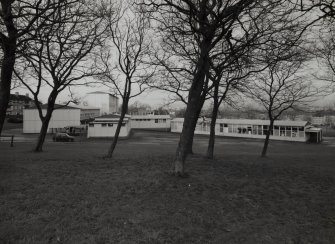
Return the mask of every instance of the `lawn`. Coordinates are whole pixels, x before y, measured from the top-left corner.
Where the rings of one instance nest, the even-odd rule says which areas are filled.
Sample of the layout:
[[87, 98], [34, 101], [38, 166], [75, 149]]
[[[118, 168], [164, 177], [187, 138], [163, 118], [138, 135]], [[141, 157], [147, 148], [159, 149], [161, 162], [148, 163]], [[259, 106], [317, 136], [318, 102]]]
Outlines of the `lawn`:
[[212, 161], [202, 158], [206, 148], [206, 137], [196, 137], [194, 149], [196, 154], [188, 158], [186, 165], [190, 178], [175, 178], [170, 172], [178, 136], [168, 133], [138, 132], [131, 139], [121, 141], [117, 148], [117, 152], [113, 160], [106, 160], [102, 158], [108, 147], [107, 141], [91, 141], [71, 143], [46, 143], [45, 152], [39, 154], [31, 152], [33, 145], [26, 143], [16, 143], [14, 148], [10, 148], [8, 143], [0, 143], [0, 243], [268, 243], [335, 243], [335, 141], [327, 141], [320, 145], [283, 142], [271, 142], [268, 157], [262, 160], [259, 156], [262, 145], [262, 141], [230, 138], [221, 138], [217, 140], [216, 159]]

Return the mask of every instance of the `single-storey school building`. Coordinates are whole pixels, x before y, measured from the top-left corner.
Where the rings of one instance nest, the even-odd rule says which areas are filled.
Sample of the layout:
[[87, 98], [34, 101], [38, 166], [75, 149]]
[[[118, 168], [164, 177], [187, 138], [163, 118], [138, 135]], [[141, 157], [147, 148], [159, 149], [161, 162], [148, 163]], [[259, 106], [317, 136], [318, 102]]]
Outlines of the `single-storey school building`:
[[[62, 131], [66, 126], [80, 126], [80, 115], [81, 109], [73, 107], [59, 104], [55, 104], [55, 110], [53, 111], [51, 119], [49, 123], [48, 129], [48, 133], [53, 133], [58, 131]], [[23, 133], [39, 133], [42, 125], [39, 115], [38, 108], [28, 108], [23, 110]], [[43, 104], [45, 105], [41, 105], [43, 115], [45, 115], [47, 111], [47, 104]]]
[[[271, 133], [270, 139], [275, 140], [293, 141], [310, 142], [318, 143], [322, 141], [322, 129], [311, 126], [309, 122], [305, 121], [298, 121], [278, 120], [274, 122], [274, 127]], [[269, 128], [270, 121], [268, 120], [235, 119], [217, 119], [216, 123], [215, 130], [217, 136], [243, 137], [244, 138], [255, 138], [264, 139]], [[195, 134], [210, 134], [210, 119], [204, 118], [199, 118], [195, 130]], [[182, 130], [184, 119], [182, 118], [176, 118], [171, 121], [171, 132], [181, 132]]]
[[158, 115], [149, 114], [145, 115], [131, 115], [131, 128], [134, 129], [141, 129], [154, 130], [158, 130], [169, 131], [171, 126], [171, 119], [170, 115]]
[[[110, 137], [114, 137], [118, 122], [120, 118], [120, 115], [116, 114], [108, 114], [110, 115], [105, 115], [95, 118], [94, 121], [89, 123], [88, 125], [87, 134], [87, 138]], [[123, 121], [119, 136], [120, 138], [129, 136], [131, 130], [130, 121], [130, 116], [126, 115], [126, 116]]]

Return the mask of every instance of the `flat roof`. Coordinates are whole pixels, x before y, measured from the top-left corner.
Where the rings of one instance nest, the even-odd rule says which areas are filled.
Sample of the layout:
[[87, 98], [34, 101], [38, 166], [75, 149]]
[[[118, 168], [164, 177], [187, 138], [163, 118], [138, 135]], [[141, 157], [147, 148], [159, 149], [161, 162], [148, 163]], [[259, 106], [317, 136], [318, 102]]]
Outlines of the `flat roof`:
[[131, 119], [171, 119], [171, 116], [169, 115], [155, 115], [149, 114], [151, 115], [131, 115]]
[[[116, 122], [114, 121], [119, 121], [120, 117], [120, 114], [106, 114], [108, 115], [104, 115], [94, 118], [96, 119], [92, 122], [106, 122], [111, 121]], [[130, 116], [126, 114], [124, 120], [126, 123], [130, 118]]]
[[81, 105], [73, 104], [71, 102], [70, 106], [76, 108], [78, 108], [84, 110], [100, 110], [100, 108], [96, 107], [87, 106], [80, 104]]
[[308, 127], [308, 129], [307, 127], [305, 131], [308, 132], [318, 132], [322, 131], [322, 128], [312, 127]]
[[[55, 104], [54, 109], [58, 109], [56, 110], [63, 109], [67, 110], [72, 109], [81, 109], [79, 108], [78, 108], [66, 105], [60, 104]], [[47, 109], [48, 105], [49, 104], [42, 104], [41, 107], [41, 109]], [[33, 107], [24, 109], [27, 110], [35, 110], [38, 108], [35, 106]]]

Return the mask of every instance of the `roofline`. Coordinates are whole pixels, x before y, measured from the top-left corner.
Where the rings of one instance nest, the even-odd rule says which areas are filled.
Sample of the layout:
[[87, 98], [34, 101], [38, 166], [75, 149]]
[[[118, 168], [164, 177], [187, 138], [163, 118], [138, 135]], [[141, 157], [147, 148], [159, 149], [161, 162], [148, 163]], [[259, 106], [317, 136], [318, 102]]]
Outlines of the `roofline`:
[[[80, 110], [80, 108], [78, 108], [66, 105], [60, 104], [55, 104], [54, 110], [61, 110], [72, 109], [76, 109]], [[38, 110], [38, 108], [37, 107], [34, 107], [30, 108], [26, 108], [23, 110]], [[41, 107], [42, 110], [48, 109], [45, 107], [42, 106], [47, 106], [47, 104], [42, 104]], [[60, 107], [57, 107], [58, 106]]]

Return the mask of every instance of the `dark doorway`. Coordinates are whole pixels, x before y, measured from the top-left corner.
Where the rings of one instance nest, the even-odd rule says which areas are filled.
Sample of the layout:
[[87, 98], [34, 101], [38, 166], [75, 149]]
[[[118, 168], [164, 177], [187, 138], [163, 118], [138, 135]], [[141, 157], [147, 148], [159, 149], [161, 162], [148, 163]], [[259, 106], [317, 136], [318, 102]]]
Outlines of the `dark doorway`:
[[312, 143], [318, 143], [318, 138], [317, 134], [319, 133], [310, 133], [309, 142]]

